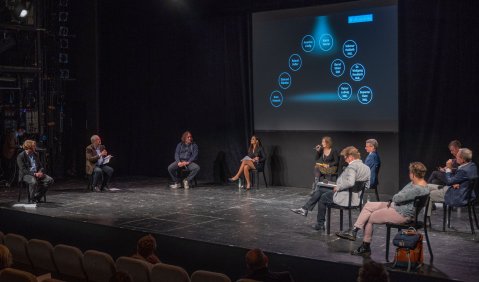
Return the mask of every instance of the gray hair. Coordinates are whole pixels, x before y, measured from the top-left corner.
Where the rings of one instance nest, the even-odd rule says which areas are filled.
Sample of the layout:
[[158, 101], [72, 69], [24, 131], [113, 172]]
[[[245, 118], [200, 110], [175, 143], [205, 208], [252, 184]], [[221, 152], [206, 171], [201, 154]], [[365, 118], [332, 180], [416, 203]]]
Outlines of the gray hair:
[[375, 139], [369, 139], [364, 143], [371, 144], [376, 150], [378, 147], [378, 141]]
[[459, 148], [458, 155], [466, 162], [470, 162], [472, 159], [472, 151], [470, 149], [466, 148], [461, 148], [460, 150]]
[[95, 140], [99, 138], [99, 136], [97, 135], [92, 135], [90, 139], [91, 141], [92, 144]]

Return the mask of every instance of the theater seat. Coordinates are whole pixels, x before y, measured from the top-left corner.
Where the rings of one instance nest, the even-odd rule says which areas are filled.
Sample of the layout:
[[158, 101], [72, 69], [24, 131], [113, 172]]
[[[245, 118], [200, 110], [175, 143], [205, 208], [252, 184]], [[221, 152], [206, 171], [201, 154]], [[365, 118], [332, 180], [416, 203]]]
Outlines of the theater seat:
[[77, 248], [72, 246], [60, 244], [55, 246], [53, 251], [54, 259], [56, 265], [60, 274], [62, 275], [62, 279], [67, 278], [71, 278], [83, 280], [87, 279], [83, 266], [83, 253]]
[[173, 282], [189, 282], [190, 280], [188, 273], [182, 268], [178, 266], [171, 265], [167, 264], [159, 263], [155, 264], [151, 270], [151, 282], [160, 282], [164, 281]]
[[83, 262], [84, 268], [90, 282], [101, 282], [108, 281], [112, 275], [116, 272], [116, 268], [115, 263], [111, 256], [109, 254], [102, 252], [93, 250], [89, 250], [84, 253]]
[[37, 280], [36, 276], [28, 272], [15, 269], [11, 268], [7, 268], [1, 271], [0, 272], [0, 282], [37, 282]]
[[201, 270], [197, 270], [192, 274], [191, 278], [191, 282], [231, 282], [230, 278], [224, 274], [222, 273], [213, 272]]
[[14, 265], [20, 266], [20, 268], [30, 268], [31, 266], [27, 251], [27, 245], [28, 241], [25, 237], [17, 234], [10, 233], [5, 236], [4, 240], [6, 245], [11, 253], [14, 261]]
[[150, 277], [150, 273], [152, 266], [150, 263], [137, 259], [124, 256], [117, 259], [116, 264], [117, 271], [122, 271], [127, 273], [131, 276], [133, 281], [138, 282], [149, 282], [151, 281]]
[[40, 271], [44, 271], [45, 273], [50, 272], [56, 273], [58, 271], [54, 261], [53, 254], [53, 247], [51, 243], [47, 241], [43, 240], [36, 239], [32, 239], [28, 241], [27, 246], [28, 254], [35, 272]]

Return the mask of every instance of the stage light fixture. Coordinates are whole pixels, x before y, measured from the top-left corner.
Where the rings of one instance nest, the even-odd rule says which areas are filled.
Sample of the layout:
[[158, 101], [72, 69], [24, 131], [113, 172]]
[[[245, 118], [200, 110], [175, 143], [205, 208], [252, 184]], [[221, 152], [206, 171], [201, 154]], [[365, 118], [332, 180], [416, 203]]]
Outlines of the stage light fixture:
[[18, 20], [23, 20], [27, 17], [28, 13], [28, 11], [27, 4], [25, 0], [17, 0], [12, 2], [11, 1], [13, 9], [12, 12], [14, 17]]
[[69, 69], [61, 69], [59, 70], [60, 72], [60, 78], [63, 79], [69, 79], [70, 77]]
[[66, 22], [68, 21], [68, 17], [69, 13], [67, 12], [60, 12], [59, 15], [58, 21], [61, 22]]
[[69, 40], [66, 38], [61, 38], [60, 41], [60, 48], [65, 49], [69, 48]]
[[68, 36], [68, 31], [69, 33], [68, 27], [64, 26], [60, 26], [59, 29], [59, 36]]
[[67, 64], [69, 62], [68, 58], [68, 54], [66, 53], [59, 53], [59, 63]]

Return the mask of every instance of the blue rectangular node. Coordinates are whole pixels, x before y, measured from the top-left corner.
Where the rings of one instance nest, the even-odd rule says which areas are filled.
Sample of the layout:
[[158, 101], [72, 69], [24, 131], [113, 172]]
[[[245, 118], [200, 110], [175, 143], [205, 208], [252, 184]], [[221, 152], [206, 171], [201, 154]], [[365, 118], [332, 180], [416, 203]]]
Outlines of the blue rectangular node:
[[364, 15], [360, 15], [348, 16], [348, 24], [361, 23], [368, 22], [372, 22], [373, 20], [373, 14], [362, 14]]

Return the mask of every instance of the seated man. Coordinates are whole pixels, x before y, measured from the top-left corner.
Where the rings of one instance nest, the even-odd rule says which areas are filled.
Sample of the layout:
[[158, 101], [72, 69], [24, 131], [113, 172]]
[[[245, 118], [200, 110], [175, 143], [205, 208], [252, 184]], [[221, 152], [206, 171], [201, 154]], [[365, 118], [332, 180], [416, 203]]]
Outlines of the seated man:
[[269, 258], [265, 255], [261, 249], [253, 249], [248, 251], [245, 257], [245, 261], [247, 266], [247, 273], [244, 277], [245, 279], [249, 279], [257, 281], [272, 282], [276, 281], [281, 282], [281, 281], [288, 282], [292, 282], [293, 280], [289, 272], [273, 272], [268, 269], [268, 264]]
[[182, 134], [181, 142], [177, 144], [175, 152], [175, 162], [169, 165], [168, 171], [174, 183], [169, 187], [175, 189], [181, 187], [180, 180], [178, 176], [178, 169], [184, 169], [190, 172], [183, 183], [185, 189], [188, 189], [192, 180], [193, 180], [201, 168], [193, 161], [196, 161], [198, 156], [198, 147], [193, 141], [192, 135], [188, 130]]
[[107, 164], [112, 156], [108, 154], [107, 150], [106, 150], [104, 145], [101, 144], [101, 138], [97, 135], [93, 135], [91, 138], [91, 144], [86, 147], [86, 173], [93, 176], [92, 184], [93, 190], [96, 192], [104, 191], [105, 190], [112, 175], [114, 171], [111, 167], [107, 165]]
[[[337, 184], [333, 190], [323, 187], [321, 187], [315, 191], [310, 199], [302, 209], [293, 209], [292, 211], [306, 216], [308, 208], [313, 207], [316, 202], [318, 202], [317, 224], [312, 227], [317, 230], [325, 230], [324, 224], [325, 222], [326, 204], [334, 202], [339, 205], [347, 206], [349, 201], [349, 193], [348, 189], [353, 187], [356, 181], [366, 181], [366, 187], [369, 187], [370, 171], [369, 167], [364, 164], [360, 159], [360, 153], [355, 147], [349, 146], [342, 150], [341, 154], [349, 165], [344, 170], [337, 180]], [[359, 205], [359, 197], [357, 193], [353, 193], [352, 205]]]
[[[444, 201], [449, 206], [461, 206], [467, 204], [467, 192], [469, 184], [469, 180], [477, 177], [477, 168], [476, 164], [472, 162], [472, 151], [467, 148], [462, 148], [457, 151], [456, 160], [459, 166], [455, 174], [452, 173], [453, 165], [453, 161], [449, 160], [446, 164], [445, 175], [446, 185], [441, 190], [440, 186], [430, 186], [430, 201], [438, 201], [436, 202]], [[431, 213], [431, 202], [430, 203], [428, 213], [429, 216]], [[478, 195], [473, 195], [474, 198]]]
[[[49, 176], [44, 173], [44, 168], [36, 151], [36, 142], [32, 140], [26, 140], [23, 145], [24, 151], [19, 154], [17, 158], [17, 163], [19, 170], [19, 181], [23, 181], [29, 185], [29, 192], [30, 198], [32, 202], [40, 202], [41, 198], [46, 194], [48, 186], [53, 183], [53, 179]], [[40, 188], [38, 184], [40, 184]]]
[[378, 185], [378, 179], [377, 174], [381, 165], [381, 161], [379, 156], [377, 152], [378, 144], [377, 140], [375, 139], [368, 139], [365, 143], [365, 150], [367, 151], [368, 155], [365, 160], [364, 164], [368, 166], [369, 167], [371, 172], [370, 181], [370, 187], [374, 187]]
[[[445, 172], [446, 167], [439, 167], [438, 170], [432, 172], [428, 180], [428, 183], [437, 185], [442, 186], [446, 185], [447, 179], [446, 181]], [[450, 152], [453, 156], [453, 159], [451, 159], [452, 163], [452, 173], [455, 173], [459, 165], [456, 160], [456, 156], [458, 152], [461, 147], [461, 144], [459, 140], [454, 140], [449, 143], [448, 147], [450, 151]]]

